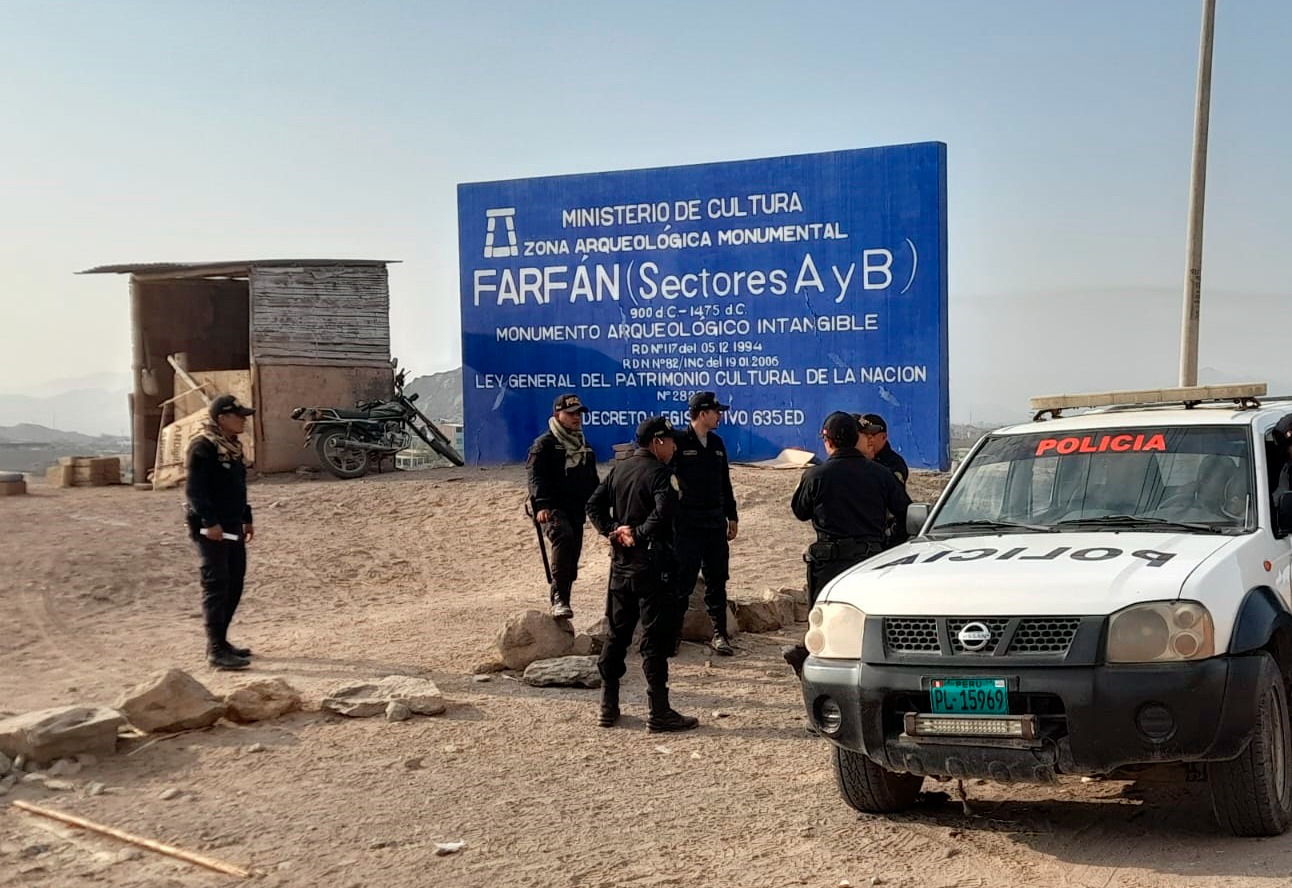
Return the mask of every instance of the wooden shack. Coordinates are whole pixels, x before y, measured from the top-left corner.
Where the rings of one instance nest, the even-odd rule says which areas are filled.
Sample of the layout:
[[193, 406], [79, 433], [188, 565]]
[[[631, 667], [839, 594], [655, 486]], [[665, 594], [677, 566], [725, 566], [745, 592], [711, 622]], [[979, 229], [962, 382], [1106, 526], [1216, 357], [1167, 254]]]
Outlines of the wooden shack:
[[289, 418], [294, 407], [304, 405], [353, 406], [357, 400], [391, 397], [393, 386], [390, 344], [387, 260], [280, 259], [198, 263], [163, 263], [99, 266], [81, 274], [130, 274], [134, 385], [132, 404], [133, 469], [136, 482], [147, 480], [156, 460], [164, 404], [190, 402], [168, 358], [182, 355], [181, 365], [196, 379], [250, 398], [258, 413], [250, 427], [256, 469], [263, 473], [289, 471], [303, 465], [317, 465], [312, 450], [302, 449], [302, 426]]

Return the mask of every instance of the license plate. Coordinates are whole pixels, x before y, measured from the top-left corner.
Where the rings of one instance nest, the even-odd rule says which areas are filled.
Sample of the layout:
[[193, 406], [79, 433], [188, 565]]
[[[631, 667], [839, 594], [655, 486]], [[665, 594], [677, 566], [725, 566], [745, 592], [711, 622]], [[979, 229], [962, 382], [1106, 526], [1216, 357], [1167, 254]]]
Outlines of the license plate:
[[1005, 679], [985, 678], [960, 679], [930, 679], [929, 684], [931, 712], [939, 714], [1008, 714], [1009, 710], [1007, 684]]

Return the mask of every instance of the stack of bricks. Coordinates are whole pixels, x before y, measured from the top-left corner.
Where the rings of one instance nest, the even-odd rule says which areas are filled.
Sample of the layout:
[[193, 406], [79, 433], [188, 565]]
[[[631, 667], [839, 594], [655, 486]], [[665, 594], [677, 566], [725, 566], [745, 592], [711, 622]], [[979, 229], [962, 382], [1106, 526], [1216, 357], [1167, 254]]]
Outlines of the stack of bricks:
[[50, 486], [61, 487], [94, 487], [121, 484], [120, 461], [115, 457], [64, 457], [59, 460], [59, 464], [47, 470], [46, 481]]
[[0, 497], [15, 495], [22, 495], [27, 493], [27, 488], [25, 478], [23, 474], [19, 473], [0, 472]]

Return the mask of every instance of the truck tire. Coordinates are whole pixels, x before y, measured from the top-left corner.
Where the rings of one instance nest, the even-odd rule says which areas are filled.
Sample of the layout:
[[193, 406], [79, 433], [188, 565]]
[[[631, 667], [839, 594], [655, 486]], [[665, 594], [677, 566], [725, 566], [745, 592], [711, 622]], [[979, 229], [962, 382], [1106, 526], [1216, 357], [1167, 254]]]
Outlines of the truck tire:
[[1252, 739], [1242, 754], [1232, 761], [1213, 763], [1208, 766], [1208, 777], [1215, 816], [1221, 827], [1237, 837], [1277, 836], [1284, 833], [1292, 822], [1292, 731], [1290, 727], [1287, 689], [1278, 667], [1268, 654], [1259, 654], [1270, 660], [1261, 689], [1255, 729]]
[[908, 809], [914, 804], [923, 782], [922, 776], [906, 773], [897, 773], [886, 770], [861, 753], [834, 746], [832, 753], [834, 771], [840, 794], [850, 807], [865, 813], [891, 813]]

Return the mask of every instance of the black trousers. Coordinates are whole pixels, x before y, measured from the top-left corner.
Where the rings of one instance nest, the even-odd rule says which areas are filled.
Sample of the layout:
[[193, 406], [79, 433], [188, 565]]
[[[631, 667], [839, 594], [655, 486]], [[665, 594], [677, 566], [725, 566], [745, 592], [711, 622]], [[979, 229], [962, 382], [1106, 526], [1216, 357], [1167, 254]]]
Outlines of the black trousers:
[[674, 649], [677, 632], [673, 588], [670, 583], [656, 575], [626, 577], [615, 575], [612, 569], [607, 595], [606, 614], [609, 624], [610, 636], [599, 657], [598, 667], [605, 685], [617, 687], [626, 670], [626, 656], [639, 620], [643, 629], [639, 650], [642, 658], [642, 668], [650, 691], [665, 691], [668, 680], [668, 658]]
[[563, 510], [553, 510], [551, 519], [545, 526], [545, 534], [550, 544], [550, 566], [552, 574], [550, 597], [553, 604], [560, 602], [569, 604], [573, 585], [577, 577], [584, 536], [584, 517], [582, 513], [571, 515]]
[[813, 559], [810, 553], [805, 558], [807, 570], [807, 590], [809, 607], [813, 606], [820, 593], [828, 583], [849, 568], [882, 551], [882, 545], [878, 540], [870, 543], [861, 543], [845, 547], [842, 555], [826, 560]]
[[201, 557], [200, 572], [203, 594], [202, 604], [208, 647], [217, 648], [226, 646], [228, 628], [242, 597], [246, 568], [246, 548], [242, 541], [215, 541], [199, 535], [195, 540]]
[[677, 576], [677, 591], [683, 616], [698, 576], [703, 575], [705, 582], [705, 607], [717, 633], [727, 635], [727, 583], [729, 576], [729, 545], [725, 523], [721, 527], [697, 526], [679, 520], [673, 550], [678, 563]]

